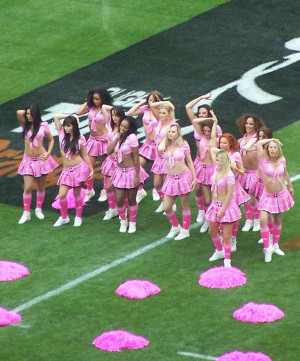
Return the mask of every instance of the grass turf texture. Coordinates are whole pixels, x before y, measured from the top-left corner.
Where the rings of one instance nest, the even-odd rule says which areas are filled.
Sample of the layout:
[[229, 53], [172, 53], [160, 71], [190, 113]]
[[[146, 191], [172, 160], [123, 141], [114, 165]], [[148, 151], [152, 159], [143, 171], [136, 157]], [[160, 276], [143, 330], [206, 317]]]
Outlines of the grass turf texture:
[[[260, 351], [269, 355], [273, 361], [298, 359], [298, 341], [293, 337], [297, 334], [299, 313], [297, 302], [298, 279], [296, 271], [299, 261], [299, 251], [285, 250], [286, 257], [274, 256], [270, 265], [263, 262], [262, 246], [257, 244], [259, 232], [238, 233], [238, 252], [232, 255], [232, 264], [247, 274], [247, 282], [244, 286], [228, 290], [208, 290], [197, 285], [199, 275], [212, 266], [221, 265], [222, 261], [211, 263], [207, 260], [214, 248], [208, 234], [200, 235], [198, 228], [191, 231], [191, 237], [183, 241], [170, 241], [60, 294], [20, 312], [23, 318], [22, 325], [29, 327], [11, 326], [1, 328], [2, 358], [9, 361], [20, 359], [31, 361], [39, 359], [66, 360], [149, 360], [159, 359], [179, 361], [185, 359], [176, 351], [185, 351], [215, 356], [237, 349], [244, 351]], [[168, 232], [170, 225], [163, 215], [154, 213], [156, 205], [148, 195], [143, 201], [140, 208], [137, 233], [120, 235], [118, 228], [119, 224], [117, 219], [107, 222], [100, 222], [99, 214], [86, 218], [80, 230], [68, 225], [56, 229], [50, 228], [57, 217], [57, 212], [46, 211], [46, 218], [43, 222], [36, 219], [22, 226], [16, 226], [16, 220], [22, 209], [1, 204], [2, 244], [1, 258], [24, 263], [31, 271], [30, 275], [17, 281], [1, 283], [1, 306], [12, 309], [34, 298], [59, 287], [83, 275], [124, 256], [161, 238]], [[101, 333], [112, 329], [125, 329], [150, 339], [150, 345], [143, 350], [133, 351], [124, 351], [119, 354], [112, 354], [98, 350], [90, 344]], [[232, 319], [232, 312], [249, 301], [275, 304], [286, 314], [282, 320], [269, 324], [245, 324]], [[148, 279], [161, 287], [162, 293], [144, 300], [130, 300], [114, 295], [114, 291], [122, 282], [133, 278]], [[282, 244], [299, 236], [299, 230], [295, 227], [296, 217], [299, 212], [300, 184], [298, 180], [294, 184], [296, 206], [284, 216], [282, 238]], [[291, 139], [293, 134], [299, 134], [300, 121], [283, 129], [275, 134], [279, 139]], [[293, 160], [293, 150], [284, 142], [285, 155], [289, 166]], [[196, 207], [192, 199], [193, 220], [196, 213]], [[295, 175], [294, 169], [289, 169], [291, 176]]]
[[60, 77], [77, 69], [104, 58], [135, 43], [182, 22], [227, 1], [223, 0], [207, 0], [203, 1], [183, 0], [175, 0], [168, 2], [140, 0], [136, 2], [128, 0], [69, 1], [47, 0], [42, 2], [33, 0], [19, 1], [2, 0], [1, 5], [0, 23], [5, 31], [0, 32], [0, 48], [1, 52], [0, 69], [1, 87], [3, 91], [0, 96], [0, 104]]
[[[237, 348], [244, 351], [260, 351], [269, 355], [273, 361], [297, 360], [299, 350], [297, 339], [299, 312], [297, 305], [298, 281], [296, 273], [300, 252], [287, 250], [285, 257], [274, 256], [270, 264], [264, 264], [261, 248], [257, 243], [259, 233], [238, 233], [238, 253], [232, 255], [232, 263], [247, 274], [248, 281], [245, 286], [226, 291], [202, 289], [197, 283], [200, 273], [221, 262], [209, 263], [207, 259], [214, 250], [207, 234], [201, 236], [196, 228], [191, 233], [191, 238], [180, 242], [171, 241], [57, 296], [21, 312], [25, 328], [14, 326], [0, 328], [1, 357], [5, 360], [90, 360], [184, 360], [183, 356], [177, 355], [177, 351], [186, 351], [216, 356]], [[22, 263], [29, 267], [31, 274], [27, 277], [13, 282], [1, 283], [1, 306], [11, 309], [29, 300], [127, 254], [164, 236], [170, 227], [166, 217], [153, 213], [157, 203], [151, 202], [150, 195], [142, 201], [138, 223], [138, 232], [132, 236], [118, 234], [118, 219], [108, 222], [102, 222], [103, 212], [84, 219], [84, 223], [80, 231], [68, 225], [58, 230], [53, 230], [52, 225], [58, 216], [58, 212], [46, 211], [46, 220], [42, 222], [34, 218], [22, 227], [16, 224], [22, 208], [4, 205], [0, 206], [1, 238], [1, 259], [8, 259]], [[123, 351], [120, 355], [101, 352], [92, 346], [91, 341], [101, 333], [114, 328], [122, 328], [150, 339], [150, 346], [140, 351]], [[232, 311], [249, 301], [274, 303], [286, 313], [284, 319], [273, 324], [251, 325], [237, 322], [232, 317]], [[121, 282], [133, 278], [146, 278], [163, 288], [160, 294], [145, 300], [135, 301], [117, 297], [114, 292]], [[294, 152], [299, 142], [299, 123], [295, 123], [275, 133], [283, 143], [290, 175], [299, 174], [299, 167]], [[299, 182], [294, 182], [296, 206], [284, 216], [282, 242], [287, 242], [299, 236], [296, 217], [299, 213]], [[15, 96], [60, 76], [50, 68], [34, 85], [26, 81], [32, 78], [31, 62], [27, 62], [18, 74], [29, 71], [20, 83], [26, 82], [24, 90], [19, 92], [12, 81]], [[264, 54], [259, 60], [252, 61], [251, 65], [271, 59]], [[91, 10], [91, 3], [79, 3]], [[196, 208], [193, 199], [192, 206], [194, 220]], [[246, 109], [249, 104], [244, 102], [240, 107]], [[217, 74], [204, 75], [218, 79]], [[61, 56], [64, 49], [55, 49]], [[232, 97], [225, 97], [224, 104], [229, 101]], [[268, 27], [268, 20], [264, 17], [265, 26]], [[4, 76], [10, 76], [9, 68]], [[271, 53], [279, 58], [282, 54]], [[32, 51], [31, 43], [28, 50]]]

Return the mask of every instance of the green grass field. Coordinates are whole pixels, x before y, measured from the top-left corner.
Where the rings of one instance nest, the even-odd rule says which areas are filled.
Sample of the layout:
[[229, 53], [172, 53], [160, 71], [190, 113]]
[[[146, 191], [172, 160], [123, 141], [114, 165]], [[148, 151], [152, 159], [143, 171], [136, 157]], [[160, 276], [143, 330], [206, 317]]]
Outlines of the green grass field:
[[[238, 233], [238, 251], [232, 255], [232, 263], [246, 274], [247, 282], [244, 286], [227, 290], [213, 290], [198, 286], [199, 275], [211, 267], [223, 264], [220, 260], [212, 264], [207, 260], [214, 248], [208, 234], [200, 235], [198, 226], [192, 229], [190, 238], [183, 241], [167, 241], [163, 238], [169, 230], [169, 222], [163, 215], [154, 213], [157, 203], [152, 202], [150, 191], [141, 204], [138, 217], [138, 231], [132, 235], [118, 233], [118, 219], [103, 223], [103, 211], [86, 218], [79, 231], [70, 224], [55, 230], [52, 226], [59, 214], [49, 209], [45, 211], [46, 218], [43, 222], [35, 219], [21, 226], [16, 225], [23, 208], [0, 203], [1, 245], [1, 260], [10, 260], [24, 264], [30, 269], [30, 275], [19, 280], [0, 283], [1, 306], [11, 310], [17, 309], [22, 316], [22, 323], [0, 328], [1, 361], [35, 361], [39, 360], [64, 361], [89, 361], [94, 360], [117, 361], [191, 360], [199, 358], [209, 360], [234, 350], [264, 352], [274, 361], [299, 360], [298, 342], [300, 310], [298, 304], [299, 282], [299, 250], [285, 249], [286, 257], [274, 255], [271, 264], [264, 263], [262, 248], [257, 242], [260, 237], [259, 232]], [[1, 6], [1, 23], [5, 24], [7, 31], [1, 33], [1, 70], [2, 90], [0, 104], [80, 68], [161, 31], [184, 21], [226, 1], [172, 1], [172, 6], [157, 1], [147, 2], [118, 1], [72, 2], [45, 1], [5, 1]], [[91, 343], [97, 336], [112, 329], [123, 329], [151, 340], [149, 346], [140, 350], [126, 350], [119, 353], [111, 353], [98, 350]], [[286, 314], [282, 320], [267, 324], [246, 324], [234, 320], [231, 313], [249, 301], [274, 304]], [[282, 142], [290, 176], [300, 175], [300, 165], [295, 153], [300, 140], [300, 121], [279, 130], [275, 134]], [[129, 279], [147, 279], [161, 287], [161, 293], [143, 300], [130, 300], [116, 296], [114, 292], [119, 285]], [[294, 181], [295, 207], [285, 215], [281, 240], [283, 246], [299, 237], [299, 181]], [[193, 222], [196, 214], [195, 200], [191, 196]], [[184, 356], [180, 352], [191, 353], [195, 356]]]

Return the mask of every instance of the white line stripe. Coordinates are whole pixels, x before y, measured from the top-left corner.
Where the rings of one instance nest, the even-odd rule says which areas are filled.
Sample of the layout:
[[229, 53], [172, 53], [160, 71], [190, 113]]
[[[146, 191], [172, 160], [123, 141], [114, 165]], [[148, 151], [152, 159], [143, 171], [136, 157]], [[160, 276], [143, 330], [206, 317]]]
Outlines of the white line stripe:
[[[82, 276], [58, 288], [48, 292], [40, 296], [36, 297], [31, 300], [27, 302], [22, 304], [13, 310], [15, 312], [19, 312], [29, 308], [36, 304], [37, 304], [50, 298], [58, 295], [76, 286], [81, 283], [86, 281], [102, 273], [119, 265], [137, 257], [138, 256], [167, 242], [171, 239], [163, 238], [137, 250], [129, 254], [122, 258], [116, 260], [106, 265], [102, 266], [97, 269]], [[198, 223], [196, 223], [192, 225], [191, 224], [190, 229], [198, 228], [201, 225]]]
[[212, 356], [204, 355], [190, 352], [178, 351], [177, 354], [185, 356], [193, 357], [195, 358], [207, 360], [216, 360], [217, 358]]
[[300, 179], [300, 174], [299, 174], [297, 175], [296, 175], [290, 178], [290, 181], [293, 182]]

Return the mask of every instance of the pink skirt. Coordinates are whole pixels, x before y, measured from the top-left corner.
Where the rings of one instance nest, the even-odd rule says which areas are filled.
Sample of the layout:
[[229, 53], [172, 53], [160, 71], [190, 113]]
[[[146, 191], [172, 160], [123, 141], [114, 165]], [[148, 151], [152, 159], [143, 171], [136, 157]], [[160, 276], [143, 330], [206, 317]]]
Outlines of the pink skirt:
[[73, 188], [76, 187], [82, 186], [83, 183], [87, 180], [90, 173], [90, 171], [87, 163], [83, 161], [77, 165], [73, 167], [64, 167], [60, 176], [58, 180], [57, 185], [65, 185]]
[[108, 144], [107, 141], [101, 141], [100, 138], [104, 138], [104, 136], [99, 136], [95, 137], [90, 135], [88, 140], [87, 143], [87, 149], [88, 155], [96, 157], [99, 156], [106, 154], [107, 154], [107, 148]]
[[156, 145], [154, 142], [147, 140], [146, 140], [144, 144], [140, 147], [139, 151], [139, 155], [142, 156], [148, 160], [153, 161], [155, 160], [157, 153]]
[[238, 181], [235, 185], [233, 193], [233, 198], [237, 204], [239, 206], [245, 203], [250, 200], [251, 197], [248, 194], [243, 188], [239, 182]]
[[[113, 186], [117, 188], [128, 189], [132, 189], [136, 188], [134, 184], [135, 174], [135, 167], [121, 168], [117, 166], [116, 167], [111, 177], [111, 179]], [[142, 166], [141, 168], [140, 166], [140, 182], [143, 183], [149, 176]]]
[[117, 163], [116, 158], [110, 155], [103, 161], [101, 168], [101, 172], [104, 176], [111, 177], [117, 165]]
[[193, 165], [194, 163], [194, 168], [196, 169], [201, 166], [202, 163], [200, 158], [198, 155], [194, 160]]
[[258, 179], [254, 178], [254, 181], [250, 183], [249, 193], [253, 194], [257, 199], [260, 199], [262, 195], [264, 188], [263, 180], [262, 179], [258, 177]]
[[231, 199], [226, 209], [224, 214], [221, 218], [217, 218], [217, 214], [218, 212], [222, 207], [224, 203], [223, 201], [212, 201], [205, 214], [205, 217], [208, 221], [220, 223], [232, 223], [240, 219], [242, 215], [240, 210], [237, 204], [234, 200], [235, 199]]
[[253, 184], [253, 187], [255, 187], [258, 181], [258, 179], [257, 170], [255, 169], [253, 170], [245, 169], [245, 175], [243, 176], [238, 176], [238, 180], [244, 189], [248, 191], [250, 189], [250, 185]]
[[167, 172], [164, 158], [162, 157], [164, 156], [157, 156], [151, 168], [151, 172], [153, 172], [155, 174], [163, 175], [167, 174]]
[[211, 185], [211, 180], [213, 173], [215, 169], [215, 164], [209, 164], [203, 163], [202, 164], [201, 159], [197, 166], [197, 168], [195, 168], [196, 174], [197, 183], [200, 184], [207, 185]]
[[175, 175], [167, 175], [161, 190], [163, 194], [165, 194], [171, 196], [178, 196], [186, 194], [191, 192], [192, 190], [192, 185], [193, 177], [191, 172], [189, 168], [188, 167], [185, 171], [179, 174]]
[[39, 157], [31, 157], [27, 155], [24, 154], [23, 159], [18, 169], [18, 173], [21, 175], [28, 175], [32, 176], [36, 178], [50, 173], [60, 165], [55, 161], [51, 155], [45, 161], [40, 159]]
[[258, 210], [260, 210], [268, 212], [272, 214], [282, 213], [283, 212], [287, 211], [294, 205], [294, 201], [292, 197], [286, 188], [283, 189], [283, 190], [278, 193], [269, 193], [264, 190], [260, 199], [259, 198]]

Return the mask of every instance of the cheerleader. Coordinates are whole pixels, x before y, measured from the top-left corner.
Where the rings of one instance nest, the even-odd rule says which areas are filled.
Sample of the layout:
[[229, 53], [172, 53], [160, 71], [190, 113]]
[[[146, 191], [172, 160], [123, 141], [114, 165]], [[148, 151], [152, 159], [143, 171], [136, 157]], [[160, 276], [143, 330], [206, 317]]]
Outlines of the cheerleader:
[[[81, 135], [78, 127], [79, 119], [75, 116], [63, 114], [55, 114], [54, 119], [55, 127], [59, 137], [60, 150], [63, 161], [63, 169], [57, 183], [59, 186], [59, 199], [61, 216], [58, 219], [53, 226], [58, 227], [70, 222], [68, 215], [68, 208], [67, 199], [66, 199], [69, 189], [73, 189], [75, 201], [75, 213], [74, 226], [77, 227], [81, 226], [82, 222], [82, 217], [83, 201], [81, 195], [81, 189], [84, 182], [93, 177], [93, 167], [87, 153], [85, 136]], [[62, 126], [61, 123], [61, 119], [64, 119]]]
[[[224, 150], [228, 153], [230, 160], [230, 166], [235, 176], [235, 183], [233, 195], [233, 198], [239, 207], [246, 202], [250, 200], [250, 197], [245, 191], [242, 187], [238, 179], [244, 176], [245, 172], [240, 153], [238, 151], [238, 142], [232, 134], [228, 133], [225, 133], [220, 136], [219, 141], [219, 149], [215, 148], [211, 148], [211, 154], [214, 164], [216, 156], [220, 150]], [[231, 237], [231, 251], [234, 252], [237, 250], [237, 242], [236, 238], [239, 226], [239, 219], [233, 225]], [[220, 231], [222, 231], [222, 225], [220, 225]]]
[[126, 196], [128, 197], [129, 211], [129, 224], [128, 233], [132, 233], [136, 232], [136, 219], [138, 211], [138, 205], [136, 201], [137, 190], [141, 182], [143, 182], [149, 175], [140, 167], [139, 158], [139, 143], [136, 135], [137, 127], [135, 119], [130, 116], [125, 116], [122, 120], [119, 127], [119, 132], [114, 137], [112, 142], [108, 146], [108, 155], [115, 153], [117, 154], [117, 165], [112, 175], [111, 180], [114, 188], [116, 200], [117, 209], [120, 219], [120, 227], [119, 231], [122, 233], [126, 232], [128, 223], [126, 217], [126, 209], [125, 202]]
[[[286, 161], [282, 153], [281, 144], [278, 139], [271, 138], [273, 139], [260, 140], [257, 144], [259, 164], [259, 173], [263, 181], [264, 189], [259, 201], [258, 208], [260, 212], [260, 224], [261, 238], [263, 239], [264, 249], [264, 258], [265, 262], [270, 262], [272, 259], [272, 252], [282, 256], [285, 254], [279, 247], [279, 242], [282, 226], [283, 213], [289, 210], [294, 204], [293, 197], [293, 188], [288, 174], [286, 168]], [[273, 248], [270, 244], [270, 231], [268, 225], [269, 214], [272, 214], [274, 219], [273, 240]], [[288, 185], [288, 189], [286, 188], [285, 181]]]
[[[151, 110], [150, 104], [154, 102], [162, 101], [164, 96], [158, 91], [156, 90], [151, 92], [147, 95], [146, 99], [140, 102], [130, 109], [127, 113], [127, 115], [132, 116], [137, 116], [142, 115], [143, 128], [145, 136], [145, 140], [144, 144], [140, 147], [139, 152], [139, 158], [141, 166], [144, 167], [146, 163], [150, 161], [154, 161], [156, 156], [156, 145], [154, 141], [155, 135], [155, 129], [158, 123], [157, 118], [153, 114]], [[137, 193], [137, 203], [139, 203], [147, 194], [141, 184]], [[156, 200], [160, 199], [157, 193], [153, 187], [153, 199]]]
[[[150, 103], [151, 110], [157, 120], [158, 118], [158, 123], [155, 130], [155, 137], [154, 141], [157, 148], [165, 136], [169, 127], [169, 126], [176, 123], [174, 110], [175, 108], [173, 104], [169, 101], [161, 101], [157, 102]], [[161, 200], [161, 205], [157, 208], [155, 212], [159, 213], [163, 212], [163, 193], [161, 189], [163, 185], [167, 172], [165, 162], [163, 156], [158, 154], [157, 149], [156, 150], [156, 156], [153, 164], [151, 170], [154, 174], [154, 186]], [[174, 206], [175, 209], [175, 203]]]
[[[101, 169], [102, 174], [105, 178], [106, 190], [107, 200], [109, 207], [108, 211], [106, 211], [103, 220], [109, 220], [119, 215], [118, 214], [116, 206], [114, 190], [111, 180], [112, 175], [116, 167], [117, 163], [117, 157], [115, 153], [111, 153], [113, 154], [108, 155], [102, 164]], [[108, 132], [108, 143], [112, 142], [114, 137], [119, 131], [119, 126], [122, 120], [125, 116], [125, 112], [122, 106], [115, 106], [103, 105], [103, 114], [107, 122]]]
[[[31, 219], [30, 211], [32, 198], [32, 192], [34, 181], [36, 181], [37, 187], [35, 214], [37, 218], [41, 220], [45, 217], [42, 211], [42, 208], [45, 196], [45, 187], [47, 175], [48, 174], [58, 167], [58, 165], [50, 155], [53, 149], [54, 143], [54, 139], [51, 134], [49, 126], [47, 122], [42, 122], [39, 107], [36, 105], [32, 105], [22, 110], [17, 110], [17, 118], [22, 128], [22, 134], [25, 143], [25, 147], [23, 159], [18, 169], [18, 173], [23, 176], [24, 182], [23, 201], [24, 211], [18, 223], [19, 224], [23, 224]], [[48, 141], [48, 147], [47, 152], [42, 142], [45, 136]]]
[[[211, 147], [217, 147], [217, 125], [218, 121], [212, 109], [209, 111], [212, 115], [212, 119], [204, 118], [197, 118], [193, 119], [193, 123], [197, 133], [199, 158], [197, 160], [197, 164], [195, 161], [195, 166], [197, 181], [197, 183], [201, 189], [201, 194], [203, 195], [204, 207], [204, 213], [207, 209], [211, 202], [211, 178], [215, 168], [210, 152]], [[204, 233], [208, 230], [209, 224], [207, 219], [205, 219], [200, 229], [200, 233]]]
[[[231, 267], [231, 262], [230, 258], [231, 254], [231, 239], [233, 224], [241, 218], [241, 212], [233, 196], [233, 193], [235, 185], [235, 178], [233, 173], [230, 168], [230, 159], [228, 153], [221, 149], [216, 156], [215, 161], [216, 167], [212, 177], [212, 189], [213, 199], [207, 211], [205, 216], [209, 223], [209, 233], [216, 249], [212, 256], [208, 260], [213, 261], [224, 258], [224, 267]], [[223, 247], [220, 236], [218, 232], [221, 223], [223, 227], [223, 235], [224, 249]]]
[[[244, 204], [246, 220], [244, 225], [241, 231], [247, 232], [252, 228], [253, 231], [259, 231], [260, 227], [258, 205], [257, 199], [255, 197], [249, 190], [251, 184], [255, 188], [258, 184], [258, 178], [257, 174], [258, 164], [256, 144], [258, 137], [258, 129], [264, 125], [262, 119], [255, 115], [245, 114], [239, 118], [236, 123], [243, 136], [240, 140], [239, 138], [240, 151], [245, 169], [245, 176], [238, 178], [242, 186], [251, 197], [249, 201]], [[252, 219], [254, 215], [254, 220]]]
[[[196, 175], [190, 152], [190, 148], [188, 144], [183, 138], [181, 134], [181, 130], [178, 124], [169, 125], [164, 141], [161, 142], [158, 148], [158, 154], [163, 156], [166, 164], [167, 175], [161, 190], [164, 195], [163, 204], [165, 212], [172, 226], [170, 231], [166, 237], [171, 239], [175, 237], [175, 240], [180, 240], [189, 237], [189, 228], [191, 219], [190, 200], [190, 192], [194, 189], [196, 182]], [[182, 228], [179, 224], [175, 213], [172, 207], [177, 196], [179, 196], [182, 209]]]
[[[89, 91], [87, 97], [87, 101], [85, 102], [77, 109], [76, 114], [79, 116], [88, 113], [88, 117], [90, 130], [90, 135], [87, 144], [87, 149], [90, 160], [94, 169], [98, 156], [101, 156], [103, 162], [107, 155], [107, 132], [106, 122], [102, 110], [103, 104], [112, 105], [112, 98], [110, 94], [106, 89], [99, 88]], [[94, 183], [94, 178], [90, 178], [87, 183], [87, 190], [85, 196], [84, 202], [88, 202], [95, 194], [95, 191], [93, 187]], [[105, 184], [97, 201], [106, 201], [107, 197], [106, 195]]]

